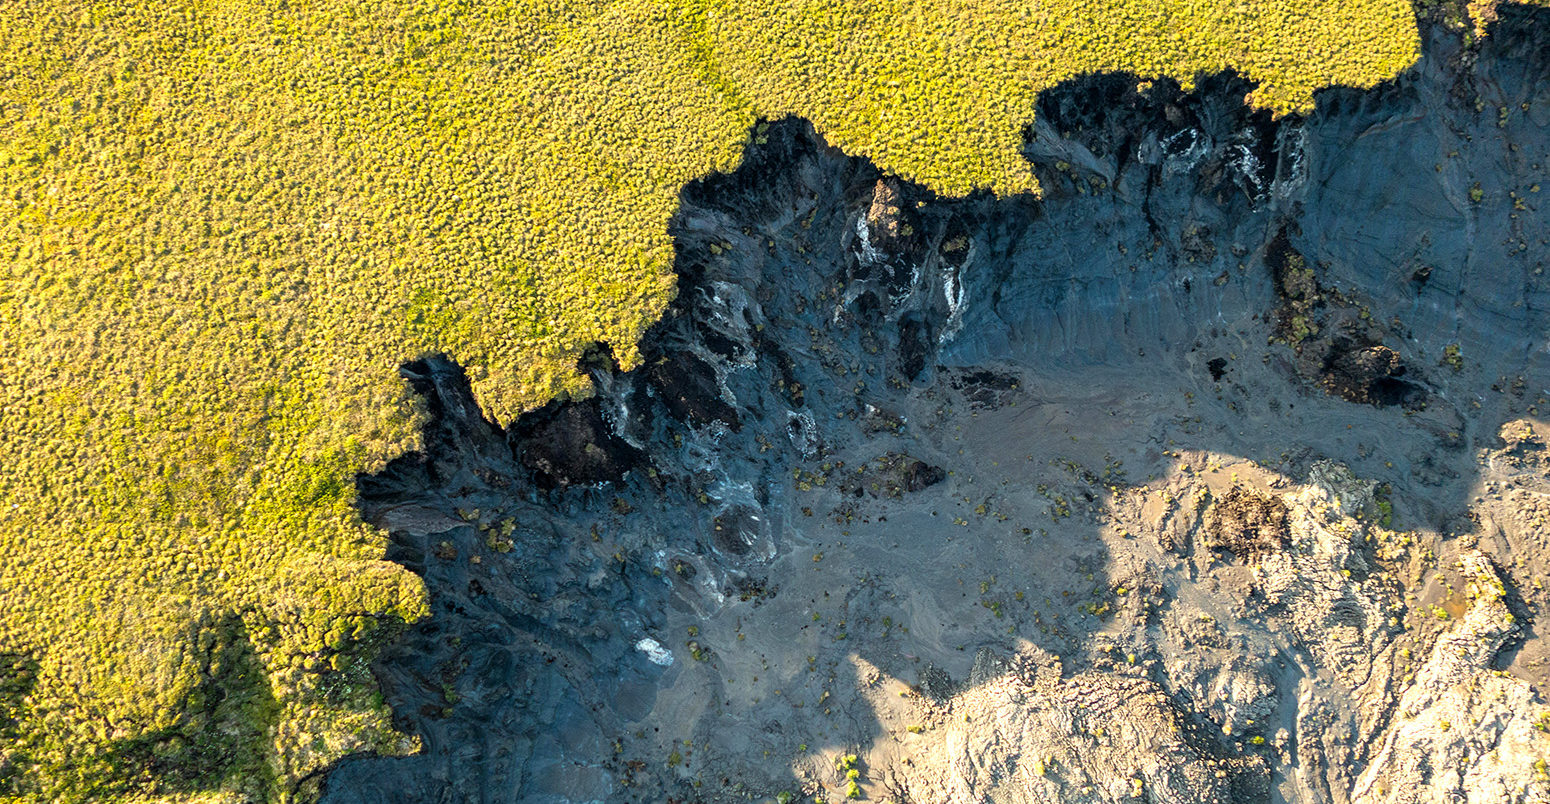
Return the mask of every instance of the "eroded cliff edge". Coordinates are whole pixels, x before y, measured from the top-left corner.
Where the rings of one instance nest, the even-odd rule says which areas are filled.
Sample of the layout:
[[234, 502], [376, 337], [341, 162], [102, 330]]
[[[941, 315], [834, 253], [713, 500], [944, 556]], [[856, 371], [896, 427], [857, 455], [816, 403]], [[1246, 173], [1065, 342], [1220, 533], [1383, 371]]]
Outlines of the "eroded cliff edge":
[[361, 482], [364, 515], [393, 532], [393, 558], [424, 574], [436, 612], [378, 666], [390, 703], [427, 747], [420, 757], [346, 762], [329, 779], [328, 801], [732, 801], [843, 796], [852, 781], [869, 799], [903, 801], [1398, 801], [1468, 794], [1490, 802], [1543, 800], [1550, 745], [1538, 728], [1547, 651], [1533, 629], [1545, 604], [1547, 462], [1540, 432], [1550, 388], [1546, 193], [1550, 180], [1550, 40], [1544, 12], [1512, 8], [1477, 53], [1436, 32], [1418, 69], [1376, 92], [1327, 92], [1313, 117], [1275, 121], [1242, 108], [1246, 84], [1217, 78], [1193, 93], [1098, 76], [1048, 94], [1027, 146], [1046, 198], [943, 200], [829, 148], [797, 120], [761, 127], [740, 170], [686, 187], [675, 225], [680, 296], [645, 340], [643, 368], [621, 375], [601, 346], [589, 361], [598, 396], [550, 404], [503, 432], [484, 421], [456, 367], [432, 358], [404, 369], [437, 413], [426, 451]]

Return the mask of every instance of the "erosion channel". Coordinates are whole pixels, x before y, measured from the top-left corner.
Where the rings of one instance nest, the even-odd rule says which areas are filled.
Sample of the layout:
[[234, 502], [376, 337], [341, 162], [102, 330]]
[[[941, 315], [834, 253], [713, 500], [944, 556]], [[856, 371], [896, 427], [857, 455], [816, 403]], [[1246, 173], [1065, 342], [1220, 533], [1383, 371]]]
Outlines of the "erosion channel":
[[1543, 697], [1550, 652], [1535, 630], [1545, 607], [1550, 468], [1545, 441], [1550, 349], [1550, 13], [1510, 7], [1484, 44], [1462, 50], [1457, 35], [1433, 29], [1418, 67], [1377, 91], [1326, 91], [1315, 115], [1274, 121], [1243, 106], [1246, 83], [1218, 76], [1190, 93], [1124, 76], [1094, 76], [1048, 93], [1026, 143], [1045, 197], [942, 199], [828, 146], [801, 120], [760, 125], [740, 169], [687, 186], [675, 224], [679, 297], [645, 339], [642, 367], [621, 373], [601, 344], [584, 362], [597, 395], [554, 402], [502, 430], [484, 419], [457, 365], [433, 356], [403, 369], [434, 411], [424, 450], [359, 481], [364, 516], [392, 533], [391, 557], [425, 576], [435, 612], [383, 655], [376, 672], [404, 728], [424, 740], [420, 756], [346, 761], [328, 779], [327, 802], [839, 801], [849, 794], [896, 802], [1545, 801], [1550, 795]]

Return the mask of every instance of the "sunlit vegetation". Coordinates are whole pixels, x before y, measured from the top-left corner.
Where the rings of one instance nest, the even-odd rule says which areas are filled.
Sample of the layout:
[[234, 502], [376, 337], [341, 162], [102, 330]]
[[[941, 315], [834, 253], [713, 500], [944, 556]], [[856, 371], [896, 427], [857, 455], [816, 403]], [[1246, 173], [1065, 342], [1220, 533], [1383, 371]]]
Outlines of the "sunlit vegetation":
[[28, 799], [305, 799], [318, 770], [350, 752], [410, 752], [415, 742], [395, 732], [364, 664], [384, 638], [427, 611], [420, 580], [383, 558], [386, 537], [357, 518], [354, 477], [415, 446], [421, 413], [394, 370], [405, 360], [440, 351], [467, 365], [481, 403], [500, 421], [557, 393], [585, 390], [573, 360], [590, 341], [609, 341], [626, 367], [638, 360], [634, 341], [674, 292], [667, 224], [685, 180], [734, 167], [756, 118], [806, 115], [837, 145], [946, 193], [1037, 191], [1018, 146], [1040, 90], [1083, 72], [1118, 69], [1182, 80], [1232, 67], [1260, 84], [1249, 100], [1281, 114], [1309, 110], [1315, 89], [1334, 83], [1365, 87], [1397, 73], [1418, 55], [1412, 11], [1403, 0], [747, 0], [373, 0], [8, 0], [0, 9], [0, 591], [0, 796]]

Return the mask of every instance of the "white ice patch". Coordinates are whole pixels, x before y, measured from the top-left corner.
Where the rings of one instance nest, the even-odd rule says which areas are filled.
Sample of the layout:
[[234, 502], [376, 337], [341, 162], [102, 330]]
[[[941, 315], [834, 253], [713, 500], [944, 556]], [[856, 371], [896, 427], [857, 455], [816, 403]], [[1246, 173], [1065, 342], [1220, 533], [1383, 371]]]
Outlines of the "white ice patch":
[[944, 270], [942, 277], [942, 289], [948, 309], [948, 317], [938, 338], [939, 345], [945, 345], [952, 341], [962, 327], [962, 323], [964, 303], [964, 287], [956, 270]]
[[731, 359], [738, 368], [754, 367], [756, 354], [753, 348], [754, 339], [749, 321], [751, 315], [756, 317], [761, 315], [758, 304], [750, 299], [746, 291], [740, 286], [722, 281], [714, 281], [709, 294], [701, 290], [702, 297], [706, 300], [707, 324], [738, 346], [738, 354]]
[[809, 459], [815, 456], [817, 452], [817, 429], [815, 420], [810, 411], [804, 410], [799, 413], [788, 410], [787, 434], [793, 444], [804, 457]]
[[1250, 186], [1252, 196], [1257, 200], [1263, 196], [1264, 190], [1260, 178], [1262, 164], [1249, 146], [1244, 144], [1231, 145], [1229, 162], [1233, 169], [1237, 171]]
[[1161, 148], [1168, 172], [1174, 174], [1186, 173], [1193, 169], [1199, 161], [1210, 149], [1208, 140], [1202, 132], [1192, 128], [1179, 131], [1162, 141]]
[[869, 265], [881, 263], [886, 259], [871, 243], [869, 224], [864, 214], [856, 220], [856, 232], [859, 242], [859, 256], [862, 262]]
[[649, 637], [642, 637], [635, 645], [636, 649], [645, 654], [649, 661], [664, 667], [671, 666], [674, 661], [673, 653], [664, 647], [657, 641]]

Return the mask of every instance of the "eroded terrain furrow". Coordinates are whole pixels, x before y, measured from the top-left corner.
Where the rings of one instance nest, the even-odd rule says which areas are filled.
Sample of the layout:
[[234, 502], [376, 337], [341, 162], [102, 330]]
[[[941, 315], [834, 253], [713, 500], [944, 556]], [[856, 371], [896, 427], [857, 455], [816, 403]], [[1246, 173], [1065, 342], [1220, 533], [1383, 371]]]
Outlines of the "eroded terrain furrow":
[[328, 801], [838, 801], [851, 794], [888, 802], [1542, 802], [1550, 799], [1546, 645], [1535, 629], [1546, 606], [1550, 288], [1543, 273], [1550, 242], [1550, 17], [1510, 6], [1490, 38], [1468, 52], [1438, 30], [1418, 68], [1376, 91], [1328, 91], [1312, 116], [1277, 120], [1243, 107], [1244, 82], [1210, 78], [1193, 93], [1102, 75], [1048, 93], [1026, 147], [1046, 196], [943, 200], [828, 146], [801, 120], [761, 124], [740, 169], [686, 187], [674, 226], [680, 294], [643, 341], [641, 367], [621, 373], [603, 344], [583, 361], [598, 390], [590, 399], [556, 401], [503, 430], [485, 421], [456, 365], [431, 357], [403, 370], [437, 414], [423, 451], [361, 481], [363, 514], [393, 532], [394, 558], [425, 576], [435, 614], [383, 657], [377, 672], [402, 725], [425, 740], [421, 756], [344, 762], [327, 785]]

